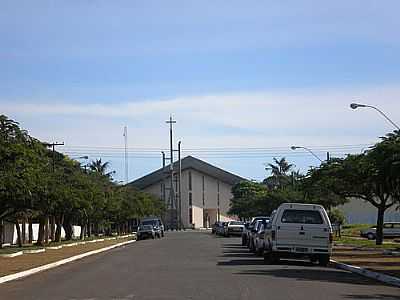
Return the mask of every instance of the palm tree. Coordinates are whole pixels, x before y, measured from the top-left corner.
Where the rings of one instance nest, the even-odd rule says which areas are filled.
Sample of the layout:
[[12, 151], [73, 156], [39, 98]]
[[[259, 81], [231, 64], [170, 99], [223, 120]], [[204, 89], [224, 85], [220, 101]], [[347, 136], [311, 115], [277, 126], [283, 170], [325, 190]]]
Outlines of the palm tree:
[[286, 183], [290, 182], [289, 175], [288, 173], [290, 172], [294, 165], [287, 162], [285, 157], [280, 158], [282, 159], [273, 158], [274, 163], [270, 163], [266, 166], [265, 170], [270, 171], [272, 175], [264, 180], [265, 183], [270, 185], [273, 184], [275, 188], [280, 187], [278, 188], [283, 188]]
[[110, 177], [116, 172], [114, 171], [108, 172], [108, 173], [106, 172], [107, 170], [110, 166], [110, 162], [102, 162], [101, 158], [93, 161], [89, 164], [89, 167], [91, 171], [96, 172], [100, 174], [105, 176]]

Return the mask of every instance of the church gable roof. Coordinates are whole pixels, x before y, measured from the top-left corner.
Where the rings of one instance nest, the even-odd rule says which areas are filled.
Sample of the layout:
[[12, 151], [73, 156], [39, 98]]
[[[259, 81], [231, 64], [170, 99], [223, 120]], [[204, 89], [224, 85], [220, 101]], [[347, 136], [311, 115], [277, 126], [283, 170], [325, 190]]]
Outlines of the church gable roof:
[[[246, 180], [246, 179], [226, 171], [222, 169], [212, 165], [206, 162], [191, 156], [187, 156], [181, 160], [182, 171], [189, 169], [193, 169], [208, 175], [228, 184], [233, 185]], [[169, 170], [170, 166], [169, 165], [164, 168], [161, 168], [151, 173], [133, 181], [128, 184], [137, 188], [142, 189], [152, 185], [170, 176]], [[179, 166], [177, 161], [174, 164], [174, 169], [177, 170]]]

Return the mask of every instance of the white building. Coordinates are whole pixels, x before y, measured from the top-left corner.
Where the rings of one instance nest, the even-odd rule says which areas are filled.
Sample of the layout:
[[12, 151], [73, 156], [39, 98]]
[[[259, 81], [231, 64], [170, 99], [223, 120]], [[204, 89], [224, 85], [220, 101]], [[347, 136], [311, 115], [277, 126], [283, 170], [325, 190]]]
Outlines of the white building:
[[[232, 197], [231, 190], [234, 185], [246, 179], [233, 174], [191, 156], [187, 156], [181, 160], [181, 207], [182, 225], [186, 228], [194, 228], [209, 227], [216, 221], [232, 220], [234, 216], [228, 216], [229, 204]], [[134, 181], [129, 184], [139, 189], [154, 195], [166, 201], [167, 207], [171, 207], [169, 194], [171, 183], [170, 166], [166, 166]], [[167, 226], [174, 226], [171, 215], [176, 214], [176, 209], [178, 201], [178, 183], [179, 166], [177, 162], [174, 165], [174, 181], [173, 188], [175, 197], [172, 205], [173, 209], [168, 211], [164, 219]]]
[[[378, 209], [368, 202], [360, 199], [353, 198], [347, 203], [338, 207], [344, 214], [346, 218], [346, 222], [350, 224], [376, 224], [377, 220]], [[385, 211], [384, 221], [391, 222], [395, 221], [400, 222], [400, 211], [396, 209], [398, 205], [395, 205]]]

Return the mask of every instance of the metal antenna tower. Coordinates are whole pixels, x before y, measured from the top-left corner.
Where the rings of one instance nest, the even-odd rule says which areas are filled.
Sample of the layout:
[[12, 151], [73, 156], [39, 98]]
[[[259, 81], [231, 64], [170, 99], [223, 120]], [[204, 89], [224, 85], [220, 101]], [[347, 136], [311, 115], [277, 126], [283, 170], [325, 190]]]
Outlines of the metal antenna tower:
[[125, 147], [124, 157], [125, 161], [125, 183], [128, 184], [128, 154], [127, 150], [128, 142], [128, 135], [127, 126], [124, 126], [124, 134], [123, 132]]

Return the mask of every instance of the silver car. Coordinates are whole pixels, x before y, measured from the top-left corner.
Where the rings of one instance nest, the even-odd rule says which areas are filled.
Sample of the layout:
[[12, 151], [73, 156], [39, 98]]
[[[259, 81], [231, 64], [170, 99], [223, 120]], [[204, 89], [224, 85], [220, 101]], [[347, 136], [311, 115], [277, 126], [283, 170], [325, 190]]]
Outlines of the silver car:
[[[400, 222], [385, 222], [383, 225], [383, 237], [385, 238], [400, 237]], [[376, 239], [376, 226], [373, 226], [373, 227], [363, 230], [360, 231], [360, 235], [361, 237], [365, 237], [371, 240]]]

